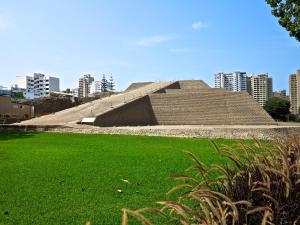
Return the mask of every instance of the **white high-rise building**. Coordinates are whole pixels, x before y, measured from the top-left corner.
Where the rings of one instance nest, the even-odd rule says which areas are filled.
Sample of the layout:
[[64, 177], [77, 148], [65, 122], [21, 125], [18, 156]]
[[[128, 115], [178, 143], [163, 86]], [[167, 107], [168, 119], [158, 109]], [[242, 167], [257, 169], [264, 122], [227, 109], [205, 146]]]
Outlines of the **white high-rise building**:
[[221, 73], [215, 74], [215, 87], [218, 88], [224, 88], [229, 91], [237, 92], [242, 91], [247, 91], [247, 76], [246, 72], [235, 72], [231, 73], [225, 74], [227, 73]]
[[19, 88], [24, 90], [23, 93], [24, 98], [29, 99], [33, 99], [34, 97], [34, 78], [31, 76], [17, 76], [16, 79], [16, 84], [15, 88]]
[[18, 88], [20, 88], [24, 89], [24, 90], [23, 94], [26, 99], [30, 99], [44, 97], [50, 96], [50, 92], [58, 92], [60, 91], [59, 78], [43, 75], [45, 74], [38, 73], [34, 73], [33, 76], [17, 76], [16, 80], [16, 84]]
[[102, 92], [101, 91], [101, 81], [93, 81], [90, 85], [90, 94], [94, 94]]
[[34, 73], [34, 96], [35, 98], [46, 97], [50, 95], [50, 92], [58, 92], [60, 91], [59, 84], [59, 78], [57, 78], [49, 76], [45, 76], [44, 74], [38, 73]]

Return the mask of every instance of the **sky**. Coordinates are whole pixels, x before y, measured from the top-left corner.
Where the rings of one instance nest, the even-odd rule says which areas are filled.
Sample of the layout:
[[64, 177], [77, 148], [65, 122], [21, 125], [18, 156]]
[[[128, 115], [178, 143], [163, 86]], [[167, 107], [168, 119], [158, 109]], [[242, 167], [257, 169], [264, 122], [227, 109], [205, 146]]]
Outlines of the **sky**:
[[15, 83], [16, 76], [29, 75], [37, 72], [61, 78], [61, 89], [78, 87], [78, 78], [84, 74], [91, 73], [98, 81], [103, 74], [113, 74], [117, 89], [121, 90], [126, 88], [131, 82], [188, 79], [202, 79], [210, 85], [214, 86], [214, 73], [221, 72], [244, 71], [250, 74], [269, 73], [273, 78], [274, 90], [288, 89], [288, 75], [300, 68], [300, 44], [293, 38], [277, 22], [265, 0], [216, 0], [212, 1], [202, 0], [25, 0], [0, 0], [0, 85], [10, 86]]

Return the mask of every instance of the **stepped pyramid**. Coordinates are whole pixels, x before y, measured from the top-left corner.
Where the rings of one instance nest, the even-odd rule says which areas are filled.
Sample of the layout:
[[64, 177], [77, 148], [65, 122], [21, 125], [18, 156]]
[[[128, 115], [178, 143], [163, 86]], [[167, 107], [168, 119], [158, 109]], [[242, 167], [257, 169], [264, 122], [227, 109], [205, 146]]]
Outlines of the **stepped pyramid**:
[[246, 92], [230, 92], [223, 89], [210, 88], [206, 83], [200, 80], [184, 80], [182, 81], [156, 82], [133, 83], [129, 86], [126, 91], [120, 94], [97, 100], [49, 115], [22, 122], [21, 124], [28, 125], [55, 125], [72, 126], [81, 122], [84, 117], [95, 117], [94, 126], [133, 126], [156, 125], [272, 125], [276, 124], [275, 122], [257, 102]]

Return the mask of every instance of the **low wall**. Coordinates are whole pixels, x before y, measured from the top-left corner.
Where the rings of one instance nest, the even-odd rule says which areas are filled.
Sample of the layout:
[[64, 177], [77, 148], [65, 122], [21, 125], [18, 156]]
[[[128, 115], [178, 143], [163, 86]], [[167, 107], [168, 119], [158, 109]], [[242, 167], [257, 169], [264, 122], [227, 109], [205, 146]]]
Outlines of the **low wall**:
[[68, 128], [68, 127], [52, 125], [44, 126], [25, 125], [13, 125], [3, 124], [5, 125], [0, 125], [0, 132], [7, 131], [11, 131], [28, 132], [40, 132], [45, 131], [62, 130]]
[[122, 106], [113, 110], [103, 114], [97, 117], [94, 125], [103, 127], [118, 126], [135, 126], [156, 125], [157, 123], [156, 119], [153, 112], [150, 101], [149, 96], [144, 97], [136, 100]]
[[34, 115], [34, 111], [32, 107], [27, 105], [15, 103], [11, 102], [11, 98], [8, 96], [0, 96], [0, 117], [11, 118], [21, 119], [25, 119], [32, 118]]
[[59, 132], [74, 133], [97, 134], [110, 134], [131, 135], [154, 136], [179, 137], [188, 138], [213, 138], [236, 139], [252, 139], [254, 138], [262, 140], [270, 140], [287, 135], [300, 135], [300, 126], [269, 126], [253, 127], [249, 126], [237, 127], [210, 127], [172, 126], [152, 126], [130, 127], [96, 127], [84, 125], [78, 125], [78, 127], [48, 126], [20, 126], [0, 125], [0, 131], [38, 131]]

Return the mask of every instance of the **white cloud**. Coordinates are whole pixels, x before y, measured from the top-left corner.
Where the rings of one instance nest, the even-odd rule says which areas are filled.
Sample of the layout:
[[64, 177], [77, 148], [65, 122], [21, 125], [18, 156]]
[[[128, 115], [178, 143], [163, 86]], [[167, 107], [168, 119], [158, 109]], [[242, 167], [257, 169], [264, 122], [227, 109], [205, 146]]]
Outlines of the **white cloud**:
[[152, 36], [146, 37], [142, 39], [132, 42], [132, 44], [139, 46], [146, 47], [148, 47], [163, 43], [166, 43], [176, 38], [176, 36], [172, 35], [159, 35], [155, 36]]
[[190, 49], [186, 48], [175, 48], [168, 50], [173, 53], [184, 53], [189, 52]]
[[200, 21], [193, 23], [192, 26], [193, 29], [198, 30], [203, 29], [208, 27], [208, 24]]
[[0, 30], [5, 30], [11, 27], [11, 24], [9, 20], [4, 17], [0, 15]]

